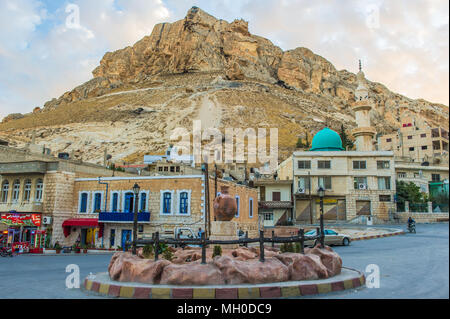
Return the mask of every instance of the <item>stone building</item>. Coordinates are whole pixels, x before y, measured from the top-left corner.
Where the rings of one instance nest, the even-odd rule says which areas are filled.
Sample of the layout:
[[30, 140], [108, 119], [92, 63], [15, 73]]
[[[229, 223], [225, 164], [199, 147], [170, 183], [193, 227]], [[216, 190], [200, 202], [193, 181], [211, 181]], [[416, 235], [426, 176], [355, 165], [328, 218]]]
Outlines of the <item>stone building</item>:
[[340, 136], [333, 130], [325, 128], [317, 133], [314, 137], [310, 151], [304, 151], [294, 152], [293, 155], [279, 165], [278, 174], [280, 179], [293, 180], [294, 204], [294, 214], [297, 223], [317, 223], [320, 216], [320, 201], [317, 192], [320, 186], [325, 190], [324, 207], [324, 218], [326, 222], [339, 221], [345, 221], [364, 222], [369, 219], [381, 222], [391, 219], [395, 210], [394, 198], [395, 190], [395, 170], [394, 155], [392, 151], [373, 151], [375, 131], [370, 123], [370, 113], [372, 106], [364, 77], [364, 73], [360, 70], [357, 76], [358, 82], [358, 87], [355, 93], [356, 100], [352, 106], [356, 116], [358, 127], [352, 131], [356, 141], [356, 151], [344, 151]]
[[[74, 242], [80, 237], [82, 242], [86, 239], [97, 246], [103, 246], [107, 248], [123, 246], [127, 238], [132, 238], [135, 197], [132, 188], [136, 183], [140, 186], [138, 225], [138, 237], [151, 237], [152, 233], [158, 231], [163, 235], [174, 236], [174, 228], [179, 227], [187, 227], [192, 229], [196, 235], [198, 228], [205, 229], [205, 206], [206, 208], [204, 175], [180, 175], [178, 176], [104, 177], [99, 180], [95, 178], [79, 178], [75, 179], [70, 212], [57, 222], [57, 226], [64, 230], [64, 236], [60, 236], [55, 239], [68, 245]], [[238, 211], [234, 220], [242, 231], [248, 231], [250, 236], [258, 236], [258, 215], [257, 190], [246, 186], [222, 180], [217, 180], [218, 195], [222, 186], [229, 186], [229, 194], [237, 199], [238, 205]], [[210, 211], [212, 221], [214, 217], [213, 202], [215, 190], [214, 179], [209, 181]], [[92, 229], [96, 229], [92, 237], [86, 235], [89, 224]]]

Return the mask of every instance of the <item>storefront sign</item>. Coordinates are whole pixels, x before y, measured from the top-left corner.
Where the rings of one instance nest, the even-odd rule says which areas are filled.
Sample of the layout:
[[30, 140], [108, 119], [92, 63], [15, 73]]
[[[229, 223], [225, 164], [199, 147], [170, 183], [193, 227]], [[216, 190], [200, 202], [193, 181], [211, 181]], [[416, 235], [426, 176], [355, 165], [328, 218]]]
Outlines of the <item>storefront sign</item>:
[[19, 226], [40, 227], [41, 225], [41, 215], [39, 214], [27, 214], [9, 213], [5, 213], [7, 214], [2, 214], [1, 219], [2, 223], [3, 223], [9, 226]]

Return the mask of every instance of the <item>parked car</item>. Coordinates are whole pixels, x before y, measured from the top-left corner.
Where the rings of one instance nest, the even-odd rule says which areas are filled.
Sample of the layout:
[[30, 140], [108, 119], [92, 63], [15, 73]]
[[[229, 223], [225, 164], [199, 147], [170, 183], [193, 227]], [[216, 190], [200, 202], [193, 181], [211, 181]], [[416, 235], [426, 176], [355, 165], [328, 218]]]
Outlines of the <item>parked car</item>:
[[[328, 229], [324, 229], [325, 237], [325, 245], [331, 246], [332, 245], [342, 245], [347, 246], [349, 245], [351, 241], [351, 237], [348, 235], [340, 233], [337, 233], [336, 231]], [[315, 240], [305, 240], [304, 246], [314, 246], [318, 243], [321, 242], [317, 239]], [[305, 236], [316, 236], [316, 230], [311, 230], [307, 232], [306, 231]]]

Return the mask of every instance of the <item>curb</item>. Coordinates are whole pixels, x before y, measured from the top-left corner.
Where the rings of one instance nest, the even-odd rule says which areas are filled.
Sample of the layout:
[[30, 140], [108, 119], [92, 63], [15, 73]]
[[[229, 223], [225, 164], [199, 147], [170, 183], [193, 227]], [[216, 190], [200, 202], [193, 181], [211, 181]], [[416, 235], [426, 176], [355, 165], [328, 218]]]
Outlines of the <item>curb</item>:
[[98, 294], [113, 297], [141, 299], [253, 299], [266, 298], [270, 299], [277, 298], [287, 298], [322, 294], [356, 288], [365, 286], [365, 275], [361, 272], [350, 268], [342, 267], [357, 272], [358, 276], [350, 279], [334, 282], [311, 284], [294, 284], [290, 286], [238, 287], [230, 288], [216, 287], [194, 288], [172, 288], [141, 287], [120, 285], [106, 284], [93, 280], [85, 279], [83, 285], [84, 289]]
[[405, 233], [404, 231], [400, 231], [398, 232], [390, 233], [379, 235], [366, 236], [354, 238], [351, 238], [351, 241], [365, 240], [370, 239], [374, 239], [378, 238], [389, 237], [399, 235], [404, 235]]

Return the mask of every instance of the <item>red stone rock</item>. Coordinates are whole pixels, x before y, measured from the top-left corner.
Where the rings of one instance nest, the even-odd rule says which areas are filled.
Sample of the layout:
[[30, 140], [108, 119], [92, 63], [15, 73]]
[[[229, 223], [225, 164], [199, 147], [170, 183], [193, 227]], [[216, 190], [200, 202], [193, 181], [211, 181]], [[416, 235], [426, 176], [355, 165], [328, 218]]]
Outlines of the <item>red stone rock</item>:
[[312, 280], [328, 278], [328, 272], [326, 267], [322, 263], [320, 259], [317, 255], [309, 254], [305, 255], [297, 254], [298, 255], [288, 267], [289, 269], [289, 276], [290, 280], [294, 281], [307, 280]]
[[134, 260], [128, 259], [123, 261], [122, 271], [118, 281], [123, 282], [137, 282], [151, 284], [157, 284], [165, 267], [171, 264], [170, 262], [164, 259], [161, 259], [157, 261], [139, 259], [141, 260]]
[[232, 256], [239, 259], [240, 260], [244, 260], [253, 259], [257, 258], [257, 254], [251, 251], [247, 248], [246, 247], [242, 247], [232, 251]]
[[317, 255], [320, 259], [322, 263], [327, 269], [329, 277], [332, 277], [337, 275], [341, 273], [342, 264], [342, 260], [338, 254], [332, 250], [329, 246], [325, 246], [325, 248], [321, 249], [317, 247], [314, 248], [309, 251], [310, 254]]
[[213, 264], [206, 264], [194, 263], [192, 264], [182, 264], [180, 265], [172, 264], [165, 267], [162, 273], [160, 284], [183, 285], [217, 285], [226, 284], [223, 276], [219, 269]]
[[198, 248], [198, 250], [191, 249], [188, 249], [184, 250], [177, 250], [174, 254], [172, 262], [175, 264], [179, 264], [196, 261], [201, 259], [201, 252]]
[[251, 283], [249, 284], [278, 282], [287, 281], [289, 278], [288, 268], [276, 258], [267, 258], [264, 263], [257, 260], [252, 260], [242, 261], [226, 256], [214, 257], [214, 264], [219, 268], [223, 275], [227, 284], [232, 284]]

